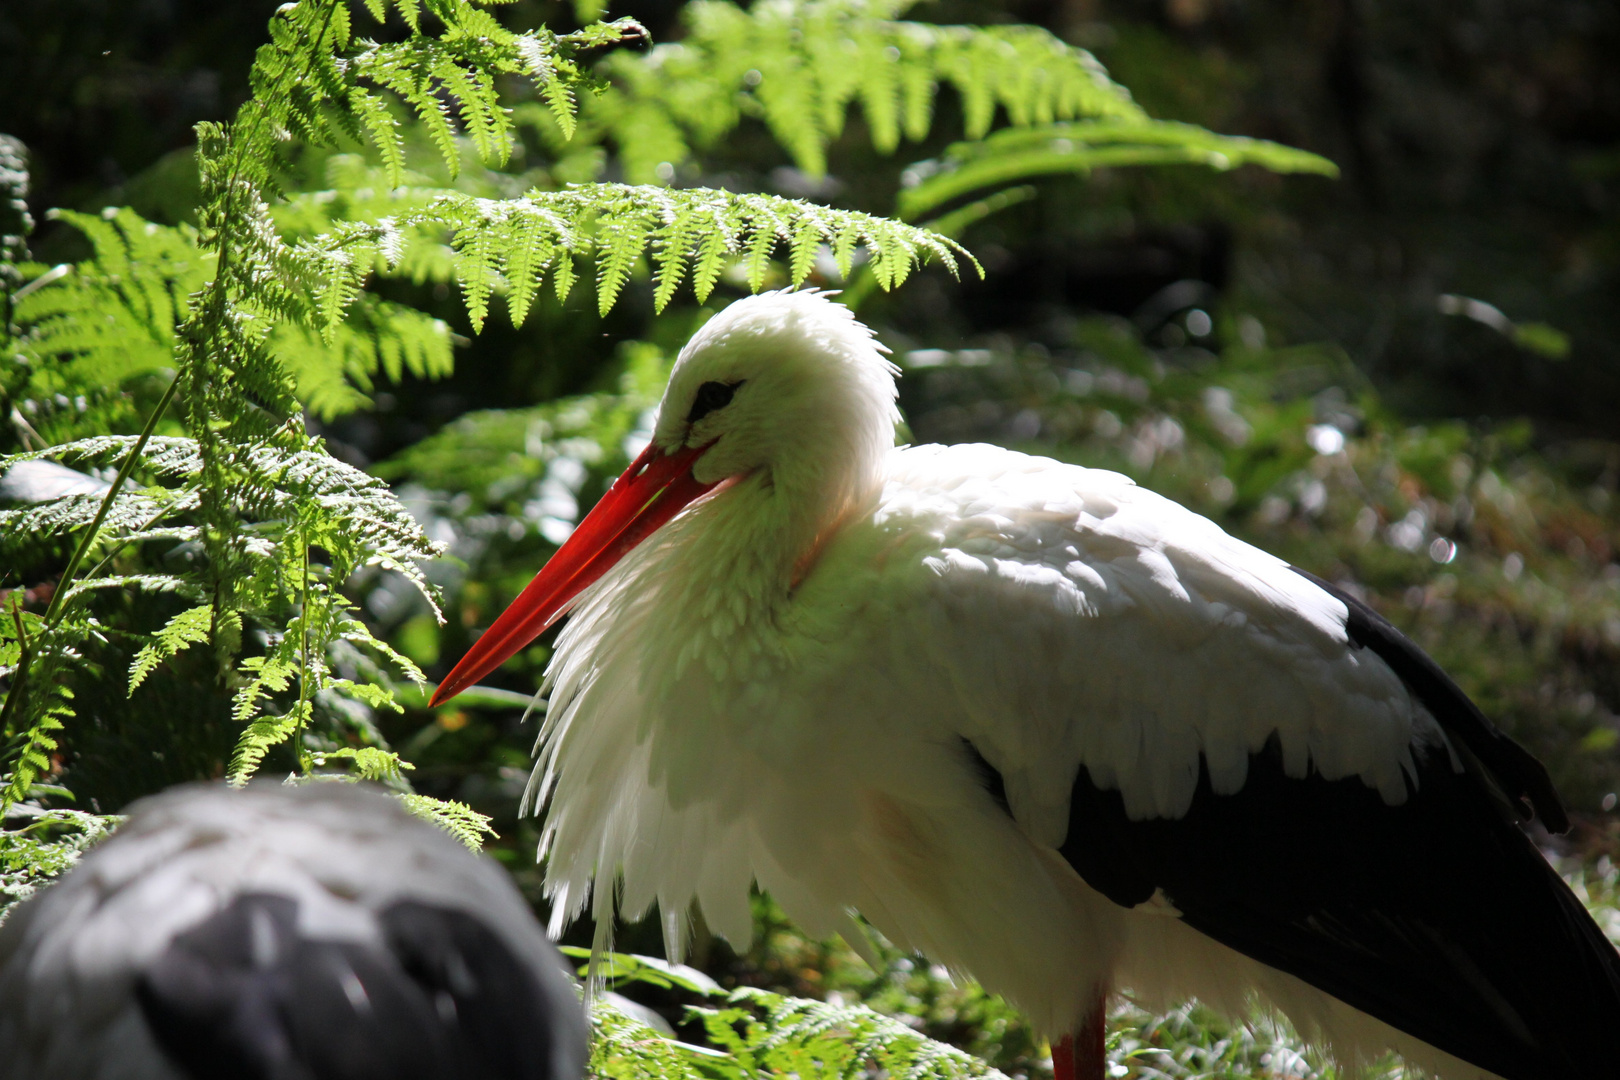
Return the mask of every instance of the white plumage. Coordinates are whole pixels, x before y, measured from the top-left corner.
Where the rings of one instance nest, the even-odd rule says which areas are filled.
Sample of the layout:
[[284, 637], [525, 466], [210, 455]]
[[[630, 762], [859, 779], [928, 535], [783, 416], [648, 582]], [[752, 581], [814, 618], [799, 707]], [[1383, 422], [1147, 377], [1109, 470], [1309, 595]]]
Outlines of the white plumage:
[[[217, 1076], [315, 1077], [327, 1080], [380, 1076], [451, 1080], [469, 1065], [442, 1062], [471, 1037], [489, 1049], [486, 1077], [577, 1080], [584, 1063], [584, 1016], [557, 954], [505, 873], [383, 796], [340, 783], [299, 789], [194, 787], [135, 803], [125, 824], [66, 877], [13, 912], [0, 933], [0, 1073], [37, 1080], [197, 1080]], [[190, 1059], [166, 1053], [160, 1027], [167, 1022], [191, 1051]]]
[[[620, 906], [631, 919], [658, 902], [672, 958], [682, 953], [689, 906], [740, 948], [751, 935], [747, 890], [755, 880], [810, 932], [863, 940], [848, 915], [858, 911], [898, 945], [918, 949], [1008, 996], [1053, 1036], [1079, 1029], [1111, 986], [1157, 1000], [1194, 994], [1236, 1013], [1256, 989], [1349, 1060], [1397, 1048], [1452, 1078], [1492, 1076], [1190, 926], [1178, 904], [1196, 888], [1121, 904], [1122, 884], [1077, 872], [1096, 827], [1099, 849], [1140, 825], [1201, 822], [1257, 788], [1249, 773], [1274, 761], [1307, 801], [1325, 780], [1377, 793], [1371, 805], [1400, 809], [1431, 785], [1482, 766], [1456, 741], [1380, 648], [1362, 647], [1347, 600], [1198, 516], [1119, 475], [983, 446], [893, 448], [895, 371], [850, 312], [815, 293], [772, 293], [734, 303], [696, 334], [675, 366], [648, 452], [632, 468], [564, 550], [440, 688], [440, 700], [488, 671], [574, 603], [547, 677], [551, 697], [528, 803], [547, 806], [543, 845], [556, 930], [594, 895], [596, 918], [605, 921], [621, 878]], [[1123, 816], [1084, 818], [1076, 793], [1081, 782], [1119, 799]], [[666, 513], [691, 505], [639, 544], [628, 531], [662, 501]], [[1368, 812], [1352, 789], [1320, 787]], [[673, 469], [687, 487], [659, 494]], [[1249, 931], [1243, 914], [1226, 941]]]

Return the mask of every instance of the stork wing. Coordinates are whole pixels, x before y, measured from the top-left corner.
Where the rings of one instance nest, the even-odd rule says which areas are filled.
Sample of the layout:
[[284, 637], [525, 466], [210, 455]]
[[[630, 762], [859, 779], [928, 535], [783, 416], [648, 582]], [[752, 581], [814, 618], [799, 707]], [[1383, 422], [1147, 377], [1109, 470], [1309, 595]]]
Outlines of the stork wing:
[[958, 731], [981, 757], [987, 786], [1032, 837], [1057, 849], [1088, 884], [1123, 907], [1161, 896], [1196, 930], [1450, 1053], [1509, 1078], [1610, 1074], [1620, 1053], [1620, 960], [1586, 911], [1512, 820], [1533, 810], [1555, 831], [1569, 823], [1542, 766], [1492, 725], [1432, 661], [1366, 605], [1227, 535], [1208, 521], [1117, 476], [977, 447], [920, 453], [900, 481], [943, 501], [930, 625], [918, 629], [962, 709]]

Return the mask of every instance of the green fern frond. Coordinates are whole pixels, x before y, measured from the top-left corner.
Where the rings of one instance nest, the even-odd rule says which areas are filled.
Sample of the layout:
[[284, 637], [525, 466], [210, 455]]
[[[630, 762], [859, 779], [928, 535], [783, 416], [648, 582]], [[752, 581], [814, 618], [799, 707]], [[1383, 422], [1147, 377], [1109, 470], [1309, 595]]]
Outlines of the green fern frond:
[[275, 358], [287, 371], [294, 382], [297, 396], [311, 413], [325, 421], [366, 408], [372, 399], [355, 382], [353, 376], [374, 370], [372, 342], [341, 327], [325, 342], [317, 332], [295, 324], [283, 323], [274, 331], [270, 346]]
[[599, 312], [604, 314], [611, 309], [622, 287], [648, 244], [649, 222], [639, 215], [617, 215], [607, 220], [598, 219], [596, 241], [598, 249], [597, 265], [598, 269], [597, 290]]
[[[971, 1077], [1001, 1078], [1001, 1074], [973, 1056], [951, 1046], [928, 1039], [899, 1021], [860, 1005], [844, 1005], [784, 996], [745, 986], [729, 994], [730, 1008], [692, 1010], [701, 1017], [711, 1041], [731, 1052], [747, 1070], [840, 1080], [856, 1080], [875, 1071], [901, 1080], [960, 1080]], [[755, 1019], [753, 1011], [763, 1012], [763, 1020]]]
[[[21, 549], [49, 539], [67, 535], [94, 522], [101, 510], [102, 495], [69, 495], [63, 497], [14, 509], [0, 510], [0, 553], [15, 554]], [[196, 499], [185, 492], [171, 492], [162, 488], [120, 492], [102, 521], [102, 530], [111, 536], [149, 525], [169, 511], [189, 509], [196, 505]]]
[[490, 818], [473, 810], [464, 803], [450, 800], [441, 800], [414, 793], [403, 793], [396, 796], [412, 814], [447, 831], [474, 852], [480, 851], [485, 838], [499, 838], [490, 823]]
[[[197, 249], [193, 231], [152, 225], [125, 209], [96, 216], [62, 213], [94, 242], [98, 254], [45, 287], [32, 291], [18, 308], [24, 331], [21, 347], [33, 376], [18, 396], [36, 415], [51, 416], [51, 402], [66, 394], [107, 394], [129, 379], [162, 373], [172, 368], [175, 327], [185, 316], [184, 298], [202, 283], [214, 260]], [[362, 406], [377, 374], [396, 380], [406, 373], [427, 379], [447, 375], [453, 362], [449, 327], [421, 312], [362, 293], [359, 286], [373, 264], [367, 253], [330, 249], [290, 249], [265, 231], [262, 220], [253, 250], [266, 282], [283, 279], [281, 288], [262, 290], [251, 303], [279, 324], [267, 348], [292, 379], [286, 387], [272, 382], [250, 386], [262, 405], [291, 393], [326, 419]], [[238, 367], [261, 374], [265, 364], [251, 320], [243, 322]], [[380, 222], [379, 255], [400, 249], [398, 234]], [[290, 399], [277, 401], [282, 414], [291, 412]], [[46, 418], [36, 425], [47, 432], [55, 428]]]
[[269, 693], [285, 691], [297, 670], [293, 657], [286, 654], [286, 648], [284, 644], [276, 650], [283, 655], [245, 658], [240, 669], [249, 678], [238, 691], [233, 700], [233, 718], [239, 723], [247, 723], [259, 707], [260, 699]]
[[52, 771], [51, 754], [60, 748], [55, 733], [63, 731], [67, 720], [72, 718], [71, 702], [74, 696], [72, 690], [58, 682], [41, 685], [37, 679], [34, 690], [34, 715], [31, 724], [15, 738], [16, 749], [12, 751], [11, 774], [0, 797], [6, 807], [27, 799], [35, 782]]
[[[246, 725], [236, 744], [227, 778], [238, 787], [252, 778], [270, 749], [289, 739], [318, 719], [318, 706], [332, 714], [337, 694], [372, 708], [400, 709], [390, 685], [334, 676], [334, 665], [328, 658], [346, 650], [351, 657], [359, 658], [351, 644], [382, 655], [415, 682], [423, 682], [418, 667], [377, 639], [352, 615], [349, 602], [318, 582], [304, 593], [304, 608], [273, 641], [268, 654], [244, 659], [238, 668], [243, 681], [233, 703], [233, 718]], [[401, 770], [413, 767], [384, 745], [306, 750], [301, 746], [296, 748], [305, 770], [341, 760], [353, 762], [355, 779], [400, 781]], [[257, 716], [280, 696], [289, 694], [296, 684], [298, 698], [280, 715]], [[379, 745], [383, 739], [367, 719], [355, 728], [362, 739]], [[388, 681], [375, 666], [365, 665], [372, 677]], [[338, 708], [335, 714], [348, 716], [347, 725], [354, 727], [353, 714]]]
[[900, 217], [913, 221], [954, 199], [988, 187], [1006, 186], [1039, 175], [1088, 172], [1096, 168], [1172, 164], [1200, 165], [1223, 171], [1251, 163], [1278, 173], [1308, 173], [1337, 177], [1338, 169], [1331, 161], [1318, 155], [1261, 139], [1220, 135], [1194, 125], [1162, 121], [1097, 121], [1005, 129], [983, 140], [953, 144], [941, 158], [908, 168], [898, 202]]
[[587, 1075], [604, 1080], [644, 1080], [648, 1077], [658, 1077], [664, 1080], [712, 1080], [716, 1072], [725, 1080], [743, 1080], [739, 1069], [713, 1070], [701, 1049], [668, 1038], [661, 1032], [603, 1001], [597, 1001], [590, 1010], [591, 1038]]
[[397, 187], [403, 182], [405, 171], [405, 153], [397, 122], [382, 99], [358, 87], [350, 92], [349, 107], [362, 126], [368, 139], [376, 148], [390, 179], [390, 187]]
[[[927, 1038], [902, 1022], [860, 1005], [843, 1005], [782, 995], [749, 987], [727, 992], [700, 974], [650, 957], [604, 952], [593, 957], [595, 974], [611, 986], [638, 983], [695, 996], [702, 1004], [688, 1006], [688, 1017], [701, 1021], [710, 1046], [702, 1047], [672, 1039], [618, 1010], [611, 998], [596, 1001], [590, 1014], [593, 1031], [590, 1075], [621, 1080], [650, 1076], [735, 1080], [761, 1076], [795, 1076], [805, 1080], [861, 1080], [876, 1074], [902, 1080], [1006, 1080], [1002, 1074], [966, 1052]], [[579, 960], [591, 955], [588, 950], [566, 947], [562, 951]]]
[[[91, 259], [41, 275], [15, 306], [16, 337], [11, 346], [27, 379], [12, 388], [13, 397], [35, 417], [35, 427], [48, 437], [79, 422], [81, 416], [101, 406], [127, 410], [119, 390], [132, 380], [164, 374], [173, 367], [172, 344], [175, 326], [187, 315], [187, 297], [205, 282], [214, 262], [197, 249], [194, 230], [153, 225], [126, 209], [110, 209], [97, 216], [57, 210], [53, 216], [73, 226], [92, 243]], [[103, 427], [124, 421], [121, 413], [93, 417]], [[72, 411], [58, 404], [65, 398], [83, 403]]]
[[[371, 683], [358, 682], [347, 679], [332, 679], [325, 689], [340, 694], [363, 703], [373, 708], [387, 708], [397, 712], [403, 711], [403, 707], [396, 701], [390, 688]], [[409, 769], [415, 767], [405, 762], [401, 767]]]
[[[281, 543], [286, 565], [297, 563], [304, 543], [319, 543], [330, 553], [332, 572], [341, 580], [366, 563], [377, 563], [401, 570], [422, 589], [428, 602], [436, 604], [436, 595], [414, 564], [439, 552], [383, 482], [325, 455], [317, 442], [307, 441], [302, 449], [288, 450], [268, 444], [244, 449], [230, 459], [233, 481], [224, 497], [238, 521], [259, 522], [244, 550], [258, 557], [273, 554]], [[174, 489], [148, 489], [119, 496], [120, 502], [132, 501], [136, 509], [118, 514], [119, 519], [138, 519], [151, 508], [154, 492], [166, 498], [160, 510], [193, 509], [200, 505], [195, 486], [206, 481], [206, 466], [194, 441], [182, 439], [153, 439], [153, 452], [142, 457], [142, 466], [155, 473], [181, 476], [187, 482]], [[85, 520], [92, 511], [77, 496], [2, 514], [34, 515], [28, 523], [56, 527], [56, 519], [41, 516], [53, 510], [65, 528]], [[109, 454], [132, 440], [107, 436], [58, 450], [78, 449], [80, 459]], [[146, 529], [129, 537], [197, 535], [183, 531]]]
[[380, 86], [394, 92], [409, 106], [436, 147], [452, 176], [459, 172], [459, 158], [448, 105], [436, 92], [436, 88], [427, 75], [411, 62], [416, 57], [398, 48], [387, 49], [379, 47], [373, 53], [357, 58], [357, 64], [366, 75]]
[[[42, 449], [0, 457], [0, 475], [17, 463], [38, 460], [54, 460], [77, 463], [83, 466], [105, 465], [126, 455], [138, 441], [135, 436], [107, 435], [90, 437]], [[195, 439], [158, 436], [148, 440], [141, 458], [142, 471], [156, 477], [183, 477], [201, 469], [202, 461]]]
[[514, 244], [508, 253], [506, 270], [509, 316], [514, 326], [520, 326], [526, 318], [529, 309], [543, 282], [545, 272], [559, 257], [568, 258], [567, 252], [578, 244], [569, 225], [559, 214], [535, 213], [516, 223], [514, 230]]
[[188, 599], [198, 599], [202, 593], [195, 583], [173, 574], [150, 573], [92, 576], [77, 580], [65, 587], [65, 599], [71, 601], [90, 591], [103, 590], [132, 590], [150, 593], [174, 593]]
[[[708, 230], [700, 232], [695, 229], [684, 230], [689, 234], [696, 233], [699, 237], [692, 272], [694, 293], [701, 301], [709, 296], [726, 267], [729, 255], [735, 250], [737, 239], [735, 230], [726, 229], [724, 221], [712, 221]], [[672, 246], [667, 249], [666, 263], [676, 269], [686, 264], [690, 253]], [[840, 229], [840, 235], [856, 236], [855, 229]], [[846, 263], [839, 263], [841, 272], [846, 272]]]
[[502, 254], [496, 247], [497, 231], [488, 226], [493, 223], [468, 218], [466, 227], [456, 228], [454, 244], [457, 251], [457, 275], [470, 318], [475, 329], [481, 329], [488, 312], [488, 300], [500, 280], [499, 267], [502, 262]]
[[[404, 237], [385, 220], [375, 222], [370, 241], [353, 245], [287, 244], [271, 214], [272, 176], [287, 136], [329, 145], [339, 135], [374, 143], [389, 181], [404, 179], [404, 153], [393, 111], [401, 104], [441, 120], [439, 146], [452, 170], [460, 153], [457, 126], [487, 162], [501, 162], [510, 146], [510, 121], [496, 94], [497, 78], [528, 73], [572, 123], [572, 87], [595, 85], [576, 57], [646, 36], [633, 22], [591, 27], [572, 35], [514, 34], [467, 0], [431, 0], [433, 32], [426, 32], [416, 0], [398, 0], [411, 36], [388, 46], [355, 41], [347, 0], [296, 0], [277, 9], [250, 74], [251, 96], [231, 124], [205, 123], [197, 128], [202, 201], [197, 232], [160, 229], [125, 211], [65, 217], [90, 238], [96, 256], [65, 275], [37, 268], [33, 288], [6, 288], [7, 336], [21, 324], [39, 396], [68, 402], [64, 430], [83, 431], [70, 390], [97, 385], [128, 404], [119, 382], [148, 377], [163, 387], [139, 437], [62, 441], [40, 455], [119, 465], [107, 495], [68, 496], [0, 512], [4, 542], [34, 544], [75, 533], [74, 552], [42, 622], [29, 631], [29, 613], [15, 612], [15, 663], [0, 718], [12, 771], [2, 801], [10, 805], [45, 767], [67, 709], [62, 676], [84, 661], [79, 648], [104, 630], [80, 610], [91, 591], [158, 588], [209, 601], [144, 639], [131, 664], [132, 690], [175, 651], [210, 638], [225, 677], [250, 619], [267, 630], [268, 651], [241, 661], [233, 714], [245, 727], [228, 771], [233, 783], [245, 782], [270, 748], [314, 722], [317, 701], [339, 692], [369, 703], [387, 696], [334, 677], [329, 651], [368, 643], [335, 587], [362, 565], [382, 565], [403, 574], [438, 608], [419, 564], [439, 551], [382, 483], [332, 459], [304, 430], [296, 375], [332, 391], [336, 372], [363, 391], [375, 374], [441, 374], [450, 366], [449, 330], [425, 315], [360, 295], [363, 282], [380, 264], [399, 261]], [[188, 537], [203, 549], [185, 573], [103, 572], [134, 538]], [[171, 400], [189, 440], [155, 434]], [[421, 671], [375, 641], [368, 644], [417, 680]], [[17, 324], [9, 316], [12, 295], [30, 301]], [[364, 5], [372, 19], [388, 14], [381, 0]], [[298, 736], [300, 768], [309, 767], [304, 738]]]
[[[394, 93], [416, 112], [436, 141], [451, 171], [459, 165], [449, 119], [451, 109], [457, 111], [487, 162], [500, 163], [509, 149], [509, 121], [496, 96], [494, 77], [505, 74], [545, 75], [541, 93], [560, 101], [553, 84], [590, 83], [573, 59], [576, 53], [644, 38], [646, 32], [630, 19], [564, 36], [514, 34], [472, 4], [447, 0], [431, 7], [443, 29], [437, 36], [423, 33], [415, 0], [402, 0], [396, 5], [412, 32], [407, 40], [390, 44], [366, 43], [352, 55], [348, 5], [340, 0], [300, 0], [280, 7], [270, 22], [271, 43], [260, 49], [249, 79], [254, 92], [229, 132], [212, 124], [201, 142], [205, 196], [223, 194], [235, 183], [257, 188], [268, 182], [275, 141], [284, 130], [315, 144], [331, 144], [334, 119], [350, 133], [366, 132], [384, 150], [393, 137], [374, 104], [367, 103], [371, 86]], [[211, 218], [204, 222], [209, 241], [219, 222]], [[379, 6], [367, 4], [367, 11], [375, 19]]]
[[283, 323], [274, 331], [269, 348], [294, 381], [298, 398], [315, 414], [326, 420], [370, 405], [368, 394], [378, 376], [396, 382], [407, 374], [424, 380], [447, 376], [453, 368], [452, 334], [447, 324], [422, 312], [363, 293], [326, 337], [296, 323]]
[[[613, 87], [585, 107], [590, 127], [608, 133], [619, 148], [631, 181], [656, 182], [660, 163], [678, 166], [698, 147], [712, 146], [746, 114], [758, 115], [800, 168], [816, 176], [825, 171], [825, 148], [841, 132], [850, 106], [859, 100], [875, 149], [890, 153], [903, 137], [918, 141], [928, 133], [938, 86], [951, 85], [963, 99], [967, 136], [977, 139], [989, 131], [999, 107], [1014, 126], [1092, 117], [1139, 121], [1146, 115], [1091, 55], [1035, 27], [942, 26], [896, 19], [905, 4], [843, 0], [779, 0], [743, 8], [726, 0], [698, 0], [684, 8], [685, 37], [677, 44], [660, 46], [643, 56], [616, 53], [604, 65]], [[659, 148], [655, 155], [644, 148], [655, 133]]]
[[175, 615], [140, 649], [131, 665], [129, 679], [129, 694], [133, 693], [151, 672], [163, 661], [177, 654], [192, 645], [205, 643], [210, 636], [214, 614], [213, 604], [204, 604], [190, 608]]
[[[744, 258], [753, 288], [763, 285], [765, 262], [779, 245], [789, 248], [791, 283], [802, 283], [814, 267], [810, 253], [824, 243], [832, 247], [846, 273], [858, 249], [864, 249], [885, 288], [897, 287], [921, 262], [938, 261], [956, 273], [959, 258], [972, 259], [954, 240], [897, 221], [774, 196], [701, 189], [672, 190], [643, 185], [588, 184], [556, 192], [532, 191], [521, 199], [495, 200], [448, 194], [397, 222], [406, 232], [447, 225], [454, 230], [466, 303], [475, 327], [482, 327], [492, 290], [503, 285], [521, 297], [512, 306], [514, 317], [522, 315], [548, 269], [565, 293], [574, 257], [593, 258], [597, 263], [599, 308], [607, 312], [638, 259], [651, 247], [660, 273], [654, 301], [661, 311], [690, 267], [697, 299], [706, 300], [728, 258]], [[312, 247], [370, 248], [378, 242], [379, 225], [351, 224], [309, 243]]]
[[72, 868], [83, 854], [108, 834], [122, 818], [67, 809], [51, 809], [36, 813], [22, 825], [0, 829], [0, 924], [16, 906]]
[[[408, 679], [419, 687], [426, 684], [425, 676], [416, 663], [383, 640], [372, 635], [369, 629], [361, 621], [340, 614], [337, 623], [339, 639], [380, 655]], [[349, 692], [375, 707], [389, 706], [399, 712], [400, 706], [394, 701], [392, 688], [370, 684], [354, 684]], [[442, 622], [442, 614], [435, 609]]]
[[346, 761], [354, 763], [351, 775], [352, 779], [376, 782], [396, 782], [403, 779], [403, 770], [412, 770], [414, 766], [400, 758], [397, 753], [375, 747], [344, 747], [336, 750], [316, 751], [311, 754], [316, 767], [325, 767], [334, 762]]
[[342, 581], [362, 565], [377, 564], [403, 573], [437, 612], [438, 594], [421, 573], [419, 562], [442, 554], [442, 547], [428, 540], [417, 523], [383, 482], [313, 447], [291, 453], [264, 446], [245, 453], [238, 461], [245, 474], [262, 478], [254, 491], [242, 498], [242, 509], [264, 520], [296, 520], [296, 535], [288, 534], [297, 546], [315, 544], [328, 551], [333, 577]]
[[[258, 718], [249, 723], [234, 749], [226, 776], [227, 782], [236, 787], [244, 786], [257, 770], [267, 751], [291, 738], [309, 718], [311, 707], [308, 701], [300, 701], [286, 714]], [[290, 669], [284, 674], [290, 678]]]

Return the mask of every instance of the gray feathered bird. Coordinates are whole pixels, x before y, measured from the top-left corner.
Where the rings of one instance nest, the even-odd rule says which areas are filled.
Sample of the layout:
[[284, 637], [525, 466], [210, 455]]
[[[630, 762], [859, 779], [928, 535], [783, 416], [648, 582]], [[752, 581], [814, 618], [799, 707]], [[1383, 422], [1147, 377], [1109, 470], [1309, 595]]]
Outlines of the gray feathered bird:
[[59, 1080], [577, 1080], [586, 1054], [584, 1013], [559, 957], [505, 873], [382, 795], [342, 783], [297, 787], [190, 787], [140, 801], [117, 833], [57, 884], [20, 907], [0, 929], [0, 1072], [7, 1077]]

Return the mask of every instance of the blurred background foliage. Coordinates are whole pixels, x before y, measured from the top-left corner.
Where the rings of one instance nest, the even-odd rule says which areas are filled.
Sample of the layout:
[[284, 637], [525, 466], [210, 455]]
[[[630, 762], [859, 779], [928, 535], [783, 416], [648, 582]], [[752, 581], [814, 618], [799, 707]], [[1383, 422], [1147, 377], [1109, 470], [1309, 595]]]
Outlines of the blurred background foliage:
[[[1433, 654], [1494, 719], [1547, 762], [1578, 823], [1571, 837], [1548, 841], [1614, 887], [1608, 858], [1620, 847], [1620, 338], [1610, 328], [1620, 297], [1620, 8], [1585, 0], [1036, 0], [934, 0], [905, 14], [928, 24], [1037, 25], [1092, 51], [1148, 115], [1314, 151], [1340, 166], [1338, 179], [1253, 168], [1067, 166], [946, 222], [987, 271], [983, 282], [930, 268], [887, 295], [818, 264], [815, 283], [849, 288], [904, 370], [902, 404], [913, 442], [983, 440], [1128, 473], [1252, 541], [1365, 597]], [[703, 307], [684, 294], [657, 316], [645, 268], [605, 317], [589, 287], [537, 300], [519, 327], [496, 317], [476, 335], [431, 249], [372, 291], [427, 314], [416, 338], [381, 344], [358, 330], [339, 381], [313, 362], [299, 391], [333, 454], [388, 481], [449, 556], [427, 568], [447, 598], [445, 628], [399, 576], [373, 569], [349, 583], [373, 631], [438, 678], [512, 597], [640, 446], [671, 358], [701, 319], [747, 289], [729, 276]], [[274, 2], [54, 0], [0, 6], [0, 125], [27, 147], [35, 260], [49, 264], [89, 258], [84, 222], [43, 212], [126, 207], [158, 226], [180, 296], [207, 272], [186, 255], [198, 192], [191, 125], [233, 112]], [[566, 143], [543, 103], [512, 90], [518, 152], [498, 171], [467, 152], [458, 177], [411, 158], [423, 172], [392, 192], [359, 147], [289, 151], [277, 223], [292, 237], [409, 203], [413, 183], [489, 196], [602, 178], [776, 193], [889, 215], [956, 163], [979, 109], [947, 84], [922, 130], [857, 109], [813, 146], [783, 147], [772, 135], [768, 72], [717, 73], [713, 98], [736, 112], [725, 124], [686, 123], [704, 109], [664, 98], [648, 55], [616, 52], [602, 63], [611, 89], [584, 104], [579, 137]], [[699, 932], [693, 963], [723, 982], [875, 1004], [1016, 1074], [1038, 1069], [1044, 1050], [1008, 1008], [915, 959], [884, 952], [877, 971], [837, 944], [804, 941], [761, 896], [758, 939], [744, 956]], [[363, 719], [413, 763], [416, 790], [466, 802], [494, 819], [499, 856], [540, 902], [532, 824], [514, 818], [536, 729], [521, 718], [549, 654], [543, 638], [477, 692], [434, 712], [407, 686], [405, 712]], [[162, 784], [214, 771], [231, 733], [174, 744], [173, 715], [214, 708], [186, 664], [158, 670], [155, 693], [129, 700], [116, 685], [78, 705], [95, 719], [52, 779], [83, 808], [107, 812]], [[1239, 1036], [1189, 1012], [1116, 1016], [1119, 1054], [1171, 1076], [1301, 1072], [1261, 1028]], [[60, 420], [132, 433], [161, 389], [162, 357], [142, 363], [133, 345], [120, 394], [90, 402], [67, 395], [8, 405], [0, 451], [26, 449]], [[674, 65], [698, 62], [716, 6], [631, 0], [607, 13], [638, 18]], [[597, 14], [589, 1], [519, 0], [496, 11], [506, 26], [568, 29]], [[656, 927], [621, 927], [624, 947], [657, 953]], [[0, 588], [42, 588], [10, 567]], [[681, 1003], [640, 995], [674, 1018]], [[119, 287], [114, 269], [84, 287]], [[299, 341], [280, 343], [296, 372]]]

